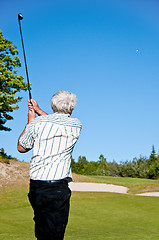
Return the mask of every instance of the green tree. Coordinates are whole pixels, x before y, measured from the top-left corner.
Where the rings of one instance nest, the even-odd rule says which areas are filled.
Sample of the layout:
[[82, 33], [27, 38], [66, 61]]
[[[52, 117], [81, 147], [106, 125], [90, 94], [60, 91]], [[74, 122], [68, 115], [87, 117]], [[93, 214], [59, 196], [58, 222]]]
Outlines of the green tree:
[[84, 165], [88, 163], [88, 161], [87, 161], [85, 156], [79, 156], [78, 161], [79, 164]]
[[149, 160], [150, 164], [156, 162], [157, 158], [155, 148], [153, 144], [152, 149], [152, 150]]
[[98, 168], [98, 174], [101, 175], [109, 175], [108, 172], [108, 164], [105, 157], [103, 157], [105, 156], [101, 154], [99, 157], [98, 165], [99, 163]]
[[159, 155], [157, 158], [156, 153], [154, 146], [152, 146], [152, 151], [148, 161], [149, 165], [149, 178], [151, 179], [155, 179], [159, 177]]
[[79, 156], [77, 164], [78, 173], [81, 174], [85, 174], [85, 170], [86, 166], [88, 163], [88, 161], [87, 161], [85, 156]]
[[113, 160], [113, 162], [109, 162], [108, 165], [108, 175], [116, 177], [117, 176], [119, 176], [119, 164], [117, 163]]
[[89, 163], [85, 164], [84, 171], [84, 175], [99, 175], [98, 172], [98, 162], [90, 161], [92, 162], [87, 162]]
[[149, 170], [148, 161], [147, 157], [143, 157], [141, 155], [139, 159], [135, 158], [134, 157], [133, 163], [136, 169], [136, 177], [143, 178], [149, 178]]
[[17, 47], [10, 41], [6, 39], [5, 40], [3, 34], [2, 36], [2, 32], [0, 29], [0, 131], [4, 130], [5, 131], [10, 131], [11, 129], [5, 126], [4, 126], [7, 120], [10, 120], [14, 118], [8, 113], [13, 112], [13, 110], [19, 109], [17, 104], [21, 99], [22, 98], [14, 95], [21, 90], [27, 90], [27, 83], [24, 82], [22, 76], [17, 76], [17, 68], [21, 66], [20, 59], [16, 56], [18, 53]]
[[71, 160], [71, 166], [72, 172], [76, 173], [77, 172], [76, 169], [76, 163], [74, 159], [72, 157]]

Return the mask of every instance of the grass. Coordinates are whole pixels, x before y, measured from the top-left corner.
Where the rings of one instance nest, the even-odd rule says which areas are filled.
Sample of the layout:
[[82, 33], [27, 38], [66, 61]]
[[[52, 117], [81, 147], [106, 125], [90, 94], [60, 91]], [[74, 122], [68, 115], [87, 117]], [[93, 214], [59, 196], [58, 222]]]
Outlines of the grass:
[[72, 200], [70, 218], [69, 223], [66, 234], [66, 240], [74, 240], [72, 239], [82, 240], [86, 239], [91, 240], [102, 240], [106, 239], [117, 240], [121, 239], [134, 240], [159, 239], [159, 231], [158, 226], [159, 218], [158, 214], [159, 206], [158, 198], [142, 197], [130, 195], [124, 195], [108, 193], [73, 193]]
[[138, 194], [136, 193], [149, 192], [159, 192], [159, 180], [144, 179], [138, 178], [119, 177], [100, 176], [82, 176], [82, 174], [79, 178], [81, 182], [93, 182], [102, 183], [119, 185], [124, 186], [129, 188], [129, 193]]
[[32, 219], [32, 210], [27, 199], [27, 188], [25, 187], [26, 188], [21, 188], [8, 191], [4, 191], [0, 193], [0, 240], [29, 240], [34, 239]]
[[[144, 197], [132, 195], [127, 195], [111, 193], [99, 193], [73, 192], [71, 199], [71, 206], [69, 222], [66, 232], [65, 240], [121, 240], [125, 239], [130, 240], [151, 240], [149, 239], [158, 240], [159, 238], [159, 230], [158, 226], [159, 218], [158, 214], [159, 210], [159, 202], [157, 197]], [[34, 224], [32, 219], [33, 213], [27, 198], [27, 188], [25, 187], [19, 189], [0, 192], [0, 240], [34, 240]]]

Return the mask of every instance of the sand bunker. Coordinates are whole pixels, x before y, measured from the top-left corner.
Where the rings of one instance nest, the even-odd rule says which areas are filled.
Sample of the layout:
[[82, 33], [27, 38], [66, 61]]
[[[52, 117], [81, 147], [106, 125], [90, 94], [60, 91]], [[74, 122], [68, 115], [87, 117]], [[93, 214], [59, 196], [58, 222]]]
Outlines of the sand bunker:
[[93, 183], [81, 182], [72, 182], [68, 184], [70, 185], [69, 186], [72, 191], [76, 191], [89, 192], [109, 192], [120, 193], [127, 194], [128, 188], [126, 187], [116, 185], [108, 184]]
[[[73, 182], [69, 183], [69, 186], [72, 191], [89, 192], [109, 192], [118, 193], [127, 194], [129, 189], [129, 188], [121, 186], [110, 184], [91, 183], [84, 182]], [[135, 195], [142, 196], [150, 196], [159, 197], [159, 192], [147, 192], [145, 193], [137, 194]]]

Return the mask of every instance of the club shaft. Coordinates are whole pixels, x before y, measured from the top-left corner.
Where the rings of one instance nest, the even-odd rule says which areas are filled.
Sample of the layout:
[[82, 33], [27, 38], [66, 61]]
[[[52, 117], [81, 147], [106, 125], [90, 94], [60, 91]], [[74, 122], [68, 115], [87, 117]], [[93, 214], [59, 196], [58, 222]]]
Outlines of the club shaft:
[[29, 77], [28, 72], [26, 58], [24, 46], [22, 32], [21, 27], [20, 20], [18, 19], [20, 31], [22, 45], [24, 58], [26, 72], [28, 87], [29, 95], [29, 99], [32, 99], [30, 87]]

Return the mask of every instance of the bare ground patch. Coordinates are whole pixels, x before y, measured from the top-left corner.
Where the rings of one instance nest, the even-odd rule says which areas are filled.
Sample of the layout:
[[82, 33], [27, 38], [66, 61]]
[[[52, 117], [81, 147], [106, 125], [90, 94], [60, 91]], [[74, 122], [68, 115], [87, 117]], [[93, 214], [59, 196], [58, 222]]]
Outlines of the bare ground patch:
[[9, 164], [0, 162], [0, 189], [9, 188], [16, 188], [27, 185], [29, 182], [29, 163], [25, 162], [18, 161], [14, 160], [10, 160], [10, 162]]

